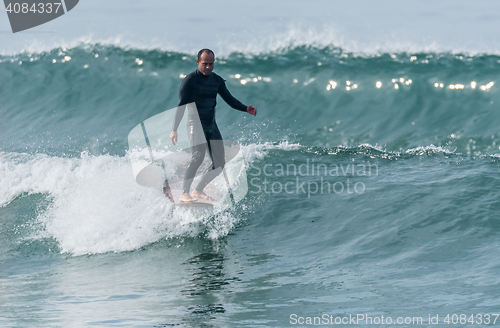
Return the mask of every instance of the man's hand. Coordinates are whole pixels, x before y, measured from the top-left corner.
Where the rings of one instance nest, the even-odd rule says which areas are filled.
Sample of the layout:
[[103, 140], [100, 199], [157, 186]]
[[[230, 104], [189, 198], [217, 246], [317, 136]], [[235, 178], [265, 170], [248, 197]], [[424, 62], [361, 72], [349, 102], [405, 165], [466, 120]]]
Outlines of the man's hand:
[[177, 141], [178, 135], [176, 131], [172, 131], [170, 134], [170, 139], [173, 145], [175, 145]]
[[254, 106], [250, 105], [247, 108], [247, 112], [252, 115], [256, 116], [257, 110]]

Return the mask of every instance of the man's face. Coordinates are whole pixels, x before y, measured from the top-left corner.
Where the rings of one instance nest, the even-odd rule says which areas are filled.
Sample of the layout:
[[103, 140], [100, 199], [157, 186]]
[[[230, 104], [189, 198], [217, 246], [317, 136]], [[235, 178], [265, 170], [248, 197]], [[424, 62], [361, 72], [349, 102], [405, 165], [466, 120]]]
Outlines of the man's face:
[[198, 68], [198, 69], [202, 74], [206, 76], [210, 75], [214, 67], [214, 55], [210, 53], [205, 52], [201, 54], [200, 60], [197, 60]]

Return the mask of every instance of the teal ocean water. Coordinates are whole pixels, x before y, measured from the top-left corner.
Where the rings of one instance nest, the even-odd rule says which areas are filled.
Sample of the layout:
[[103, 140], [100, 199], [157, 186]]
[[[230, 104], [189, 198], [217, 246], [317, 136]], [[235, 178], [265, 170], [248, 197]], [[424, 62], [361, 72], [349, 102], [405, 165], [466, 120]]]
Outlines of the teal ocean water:
[[252, 55], [235, 52], [217, 58], [215, 72], [225, 78], [230, 92], [243, 102], [258, 107], [257, 118], [231, 109], [219, 98], [217, 121], [224, 138], [241, 143], [249, 189], [245, 199], [234, 207], [207, 219], [188, 214], [174, 215], [161, 190], [143, 187], [134, 182], [127, 140], [128, 133], [142, 121], [176, 106], [181, 78], [196, 69], [194, 54], [86, 43], [72, 48], [55, 48], [47, 52], [24, 52], [0, 58], [0, 327], [254, 327], [334, 326], [356, 316], [358, 326], [402, 324], [431, 327], [431, 318], [438, 316], [439, 325], [492, 326], [500, 307], [498, 235], [500, 146], [499, 81], [500, 55], [456, 53], [382, 53], [362, 56], [336, 47], [296, 46]]

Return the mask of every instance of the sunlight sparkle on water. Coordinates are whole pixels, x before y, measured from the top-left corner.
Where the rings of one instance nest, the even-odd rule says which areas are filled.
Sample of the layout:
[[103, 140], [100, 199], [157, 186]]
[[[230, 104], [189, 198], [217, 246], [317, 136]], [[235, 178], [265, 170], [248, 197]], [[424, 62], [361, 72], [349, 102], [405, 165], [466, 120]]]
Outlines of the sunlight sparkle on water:
[[490, 89], [491, 89], [491, 88], [494, 84], [494, 83], [493, 81], [490, 82], [488, 84], [484, 85], [483, 84], [480, 88], [481, 90], [486, 91]]

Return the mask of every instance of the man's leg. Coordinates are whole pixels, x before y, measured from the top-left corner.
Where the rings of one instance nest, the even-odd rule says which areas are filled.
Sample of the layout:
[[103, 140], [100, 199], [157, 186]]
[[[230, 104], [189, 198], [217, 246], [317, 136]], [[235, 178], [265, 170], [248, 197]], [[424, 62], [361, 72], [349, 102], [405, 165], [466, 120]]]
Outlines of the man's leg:
[[191, 160], [186, 171], [184, 178], [182, 194], [180, 198], [180, 202], [188, 202], [196, 200], [196, 197], [194, 198], [189, 195], [191, 185], [196, 175], [198, 169], [202, 163], [204, 159], [207, 146], [206, 144], [198, 144], [200, 145], [195, 145], [191, 147], [192, 155]]
[[207, 185], [221, 173], [224, 167], [225, 163], [225, 156], [223, 140], [218, 128], [215, 124], [214, 128], [209, 140], [207, 140], [207, 146], [212, 162], [212, 167], [206, 172], [193, 192], [193, 196], [211, 200], [213, 199], [202, 191]]

